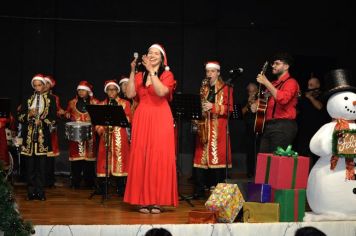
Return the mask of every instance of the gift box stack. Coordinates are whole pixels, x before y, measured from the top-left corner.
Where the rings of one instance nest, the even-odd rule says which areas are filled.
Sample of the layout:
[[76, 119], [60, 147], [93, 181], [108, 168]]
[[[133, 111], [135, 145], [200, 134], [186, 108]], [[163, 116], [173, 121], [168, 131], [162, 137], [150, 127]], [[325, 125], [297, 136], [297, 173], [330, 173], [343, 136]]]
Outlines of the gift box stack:
[[[250, 183], [248, 187], [248, 202], [260, 202], [261, 205], [265, 202], [279, 203], [279, 221], [284, 222], [302, 221], [305, 213], [306, 195], [306, 191], [309, 169], [309, 157], [298, 156], [298, 154], [292, 150], [291, 146], [288, 146], [286, 151], [279, 147], [277, 149], [274, 153], [259, 153], [257, 157], [255, 183]], [[276, 208], [274, 207], [274, 212]]]
[[218, 216], [217, 222], [232, 223], [241, 209], [244, 201], [244, 199], [236, 183], [235, 184], [219, 183], [214, 190], [207, 201], [206, 200], [205, 206], [209, 211], [217, 212]]

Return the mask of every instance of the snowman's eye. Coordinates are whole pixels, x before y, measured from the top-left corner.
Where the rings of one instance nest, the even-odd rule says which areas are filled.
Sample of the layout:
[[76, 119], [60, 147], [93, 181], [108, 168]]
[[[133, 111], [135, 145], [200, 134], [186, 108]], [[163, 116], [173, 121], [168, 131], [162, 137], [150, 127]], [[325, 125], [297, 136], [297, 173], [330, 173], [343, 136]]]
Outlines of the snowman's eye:
[[348, 97], [344, 97], [344, 100], [348, 100]]

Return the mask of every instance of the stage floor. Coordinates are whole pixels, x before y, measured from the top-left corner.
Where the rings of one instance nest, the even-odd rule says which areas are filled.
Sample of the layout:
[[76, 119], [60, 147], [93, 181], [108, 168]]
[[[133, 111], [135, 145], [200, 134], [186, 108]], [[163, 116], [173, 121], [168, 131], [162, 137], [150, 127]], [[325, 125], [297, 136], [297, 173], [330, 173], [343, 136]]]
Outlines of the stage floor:
[[[184, 224], [188, 223], [188, 212], [193, 209], [204, 209], [205, 200], [190, 200], [194, 207], [192, 207], [184, 200], [180, 201], [178, 208], [168, 207], [164, 208], [164, 212], [160, 214], [143, 214], [138, 212], [136, 207], [123, 202], [123, 198], [114, 193], [114, 187], [110, 188], [111, 193], [108, 200], [105, 200], [103, 204], [101, 195], [96, 195], [91, 199], [88, 198], [94, 190], [74, 189], [70, 188], [68, 183], [64, 182], [59, 182], [59, 186], [46, 189], [47, 201], [37, 201], [39, 200], [30, 201], [26, 200], [27, 193], [25, 185], [14, 184], [14, 189], [15, 197], [21, 214], [25, 220], [29, 220], [35, 225], [59, 225], [76, 224], [81, 225], [132, 224]], [[192, 184], [186, 184], [180, 187], [182, 194], [192, 194]]]
[[[356, 221], [320, 222], [261, 223], [207, 224], [188, 224], [188, 212], [194, 209], [205, 209], [204, 204], [206, 200], [191, 200], [195, 207], [191, 207], [186, 201], [180, 201], [180, 205], [176, 208], [165, 208], [165, 212], [156, 215], [150, 214], [142, 214], [138, 212], [136, 207], [123, 203], [122, 198], [115, 194], [111, 194], [109, 199], [101, 203], [102, 197], [96, 194], [91, 200], [89, 197], [94, 190], [75, 189], [71, 189], [67, 181], [57, 183], [60, 185], [46, 190], [47, 201], [26, 201], [26, 186], [15, 183], [14, 188], [15, 198], [22, 216], [26, 220], [31, 221], [35, 227], [36, 232], [35, 236], [46, 236], [50, 235], [57, 236], [105, 236], [109, 235], [114, 236], [124, 235], [131, 236], [144, 236], [145, 232], [153, 227], [163, 227], [167, 229], [175, 236], [185, 236], [189, 235], [200, 236], [211, 235], [215, 236], [226, 235], [240, 235], [253, 236], [260, 235], [293, 236], [297, 229], [304, 226], [313, 226], [318, 228], [328, 235], [333, 235], [354, 236], [356, 228]], [[192, 190], [192, 184], [180, 185], [182, 194], [191, 194]], [[239, 181], [249, 181], [246, 179], [240, 179]]]

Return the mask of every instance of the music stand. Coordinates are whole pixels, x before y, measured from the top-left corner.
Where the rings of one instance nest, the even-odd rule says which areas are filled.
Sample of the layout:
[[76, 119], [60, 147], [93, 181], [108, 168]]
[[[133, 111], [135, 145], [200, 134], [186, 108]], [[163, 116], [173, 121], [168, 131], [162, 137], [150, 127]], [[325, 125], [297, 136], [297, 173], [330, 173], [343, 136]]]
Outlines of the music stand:
[[[109, 149], [111, 145], [111, 135], [110, 126], [129, 127], [129, 123], [126, 117], [126, 115], [122, 106], [102, 105], [87, 105], [86, 108], [89, 114], [91, 119], [91, 123], [94, 125], [100, 125], [106, 127], [106, 133], [107, 137], [105, 139], [106, 156], [105, 171], [105, 194], [102, 195], [102, 203], [108, 199], [108, 180], [109, 176], [108, 167], [108, 157]], [[94, 191], [89, 198], [90, 199], [97, 193]]]
[[[173, 100], [171, 103], [171, 107], [173, 116], [177, 122], [177, 146], [176, 155], [178, 158], [180, 164], [177, 169], [178, 175], [178, 182], [179, 180], [179, 173], [182, 173], [181, 169], [182, 167], [182, 159], [180, 153], [181, 149], [179, 139], [180, 141], [180, 135], [181, 123], [182, 119], [189, 121], [202, 118], [202, 112], [200, 95], [196, 94], [187, 94], [177, 93], [173, 95]], [[191, 196], [185, 196], [179, 193], [180, 200], [185, 200], [190, 206], [194, 207], [194, 205], [189, 201], [194, 198]]]
[[237, 106], [233, 106], [233, 111], [231, 117], [230, 106], [230, 105], [231, 89], [234, 85], [233, 83], [235, 79], [236, 79], [238, 75], [230, 71], [230, 75], [228, 79], [224, 84], [214, 95], [218, 94], [222, 89], [227, 86], [228, 87], [227, 106], [227, 116], [226, 135], [226, 143], [225, 147], [226, 151], [225, 158], [226, 163], [225, 170], [225, 183], [228, 183], [228, 161], [229, 149], [230, 125], [229, 123], [231, 118], [234, 119], [239, 119], [239, 117], [241, 117], [242, 112], [239, 111], [240, 108]]

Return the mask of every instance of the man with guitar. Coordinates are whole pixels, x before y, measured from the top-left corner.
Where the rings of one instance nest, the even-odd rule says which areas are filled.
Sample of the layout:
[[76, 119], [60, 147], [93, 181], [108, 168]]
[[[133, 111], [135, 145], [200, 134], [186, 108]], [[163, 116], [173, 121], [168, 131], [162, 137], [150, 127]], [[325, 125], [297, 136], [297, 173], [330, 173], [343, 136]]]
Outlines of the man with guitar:
[[[265, 111], [265, 121], [264, 128], [262, 133], [259, 152], [265, 152], [269, 153], [275, 151], [277, 146], [280, 146], [285, 149], [290, 143], [291, 145], [297, 133], [296, 112], [296, 108], [299, 92], [299, 87], [298, 83], [289, 73], [289, 69], [292, 64], [292, 57], [286, 53], [278, 53], [273, 57], [272, 70], [273, 75], [277, 76], [277, 79], [271, 82], [263, 73], [259, 74], [256, 79], [258, 83], [264, 86], [266, 89], [264, 93], [269, 95], [267, 101], [267, 107]], [[251, 106], [251, 110], [254, 112], [259, 112], [259, 103], [257, 102]], [[256, 124], [261, 123], [256, 121]]]

